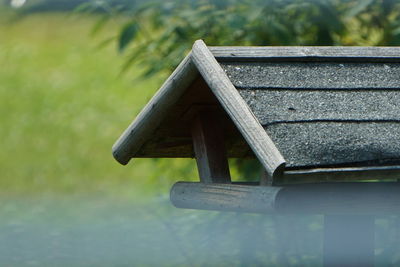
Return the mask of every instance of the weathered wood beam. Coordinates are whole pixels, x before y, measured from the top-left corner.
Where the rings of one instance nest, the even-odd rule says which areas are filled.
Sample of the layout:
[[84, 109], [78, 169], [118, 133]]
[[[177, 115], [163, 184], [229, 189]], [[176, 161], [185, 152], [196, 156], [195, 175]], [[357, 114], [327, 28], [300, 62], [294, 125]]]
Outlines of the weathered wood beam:
[[285, 161], [282, 155], [264, 129], [254, 115], [244, 100], [234, 86], [227, 75], [216, 60], [211, 52], [202, 40], [197, 40], [193, 46], [192, 53], [192, 58], [194, 63], [212, 91], [245, 139], [250, 146], [260, 162], [271, 177], [282, 174], [285, 166]]
[[281, 173], [277, 174], [273, 177], [270, 176], [269, 173], [264, 170], [262, 170], [262, 173], [261, 173], [259, 185], [262, 186], [274, 186], [278, 185], [283, 182], [282, 181], [283, 174]]
[[206, 183], [230, 183], [231, 180], [228, 161], [221, 124], [218, 121], [218, 116], [211, 111], [203, 111], [198, 112], [193, 119], [191, 131], [192, 135], [194, 151], [199, 173], [200, 181]]
[[400, 183], [395, 182], [381, 183], [332, 183], [310, 184], [283, 186], [258, 186], [258, 182], [254, 185], [236, 184], [210, 184], [198, 183], [178, 182], [172, 187], [170, 197], [172, 202], [176, 207], [181, 208], [229, 211], [259, 213], [273, 213], [318, 214], [369, 214], [373, 215], [386, 214], [398, 214], [400, 211]]
[[166, 110], [172, 107], [187, 88], [195, 79], [199, 74], [192, 60], [191, 54], [189, 54], [180, 64], [149, 102], [130, 125], [119, 138], [113, 146], [112, 151], [114, 158], [120, 163], [124, 165], [128, 163], [132, 157], [137, 153], [149, 136], [160, 124], [160, 123], [166, 115]]
[[216, 59], [220, 61], [228, 61], [232, 60], [236, 61], [243, 60], [249, 61], [251, 60], [255, 61], [259, 60], [268, 61], [335, 61], [339, 60], [343, 61], [388, 62], [398, 62], [400, 58], [400, 48], [396, 47], [343, 47], [337, 46], [333, 47], [309, 46], [302, 46], [270, 47], [266, 46], [260, 47], [250, 46], [246, 47], [234, 46], [210, 46], [208, 47]]
[[266, 187], [230, 184], [208, 184], [198, 183], [178, 182], [172, 187], [170, 195], [171, 200], [174, 205], [179, 208], [183, 208], [209, 210], [214, 210], [231, 211], [244, 212], [265, 213], [272, 212], [274, 209], [276, 196], [281, 189], [280, 187]]
[[352, 181], [369, 180], [396, 180], [400, 178], [400, 166], [378, 166], [372, 167], [357, 167], [335, 168], [319, 168], [315, 169], [295, 170], [289, 170], [285, 171], [283, 176], [276, 184], [305, 183], [328, 182]]

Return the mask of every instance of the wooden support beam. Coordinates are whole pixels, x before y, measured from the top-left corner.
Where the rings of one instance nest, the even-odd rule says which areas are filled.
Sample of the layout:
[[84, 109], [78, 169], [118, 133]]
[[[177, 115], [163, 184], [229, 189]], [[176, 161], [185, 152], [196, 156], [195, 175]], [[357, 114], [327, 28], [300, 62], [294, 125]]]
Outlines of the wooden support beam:
[[254, 186], [231, 184], [210, 184], [198, 183], [178, 182], [172, 187], [170, 195], [171, 202], [178, 208], [183, 208], [209, 210], [217, 210], [243, 212], [266, 213], [274, 211], [276, 195], [282, 189], [278, 187], [272, 187]]
[[193, 146], [199, 173], [200, 181], [206, 183], [230, 183], [231, 180], [228, 162], [225, 146], [223, 133], [220, 122], [218, 124], [218, 116], [211, 111], [200, 111], [194, 118], [192, 123], [191, 134], [192, 132]]
[[304, 61], [339, 61], [366, 62], [398, 62], [400, 53], [398, 47], [366, 47], [320, 46], [273, 46], [275, 47], [267, 46], [247, 46], [243, 47], [237, 46], [207, 46], [218, 61], [255, 61], [259, 60], [266, 61], [286, 61], [284, 62], [293, 61], [299, 62]]
[[[279, 172], [274, 174], [276, 175], [272, 176], [267, 172], [268, 171], [263, 170], [262, 171], [259, 184], [261, 186], [275, 186], [280, 185], [286, 183], [290, 183], [290, 180], [285, 182], [283, 173]], [[298, 179], [298, 180], [294, 182], [300, 182], [303, 181]]]
[[353, 167], [331, 168], [319, 168], [315, 169], [295, 170], [289, 170], [285, 171], [283, 177], [278, 182], [278, 184], [301, 183], [333, 182], [347, 181], [372, 180], [397, 180], [400, 176], [400, 166], [373, 166], [369, 167]]
[[277, 148], [260, 123], [232, 83], [225, 72], [202, 40], [197, 40], [193, 46], [192, 55], [193, 61], [199, 72], [203, 77], [210, 88], [249, 145], [260, 162], [271, 177], [282, 174], [285, 167], [285, 160]]
[[260, 181], [259, 185], [262, 186], [270, 186], [274, 185], [274, 177], [272, 177], [264, 170], [262, 170], [261, 177], [260, 176]]
[[275, 186], [258, 186], [258, 182], [253, 185], [245, 184], [210, 184], [198, 183], [178, 182], [171, 188], [170, 198], [175, 207], [182, 208], [259, 213], [310, 214], [350, 214], [369, 215], [400, 214], [400, 183], [395, 182], [391, 183], [336, 183], [314, 184], [293, 185], [281, 187]]
[[374, 249], [375, 227], [374, 216], [346, 215], [326, 215], [324, 219], [324, 233], [323, 256], [323, 267], [356, 266], [370, 267], [374, 266]]

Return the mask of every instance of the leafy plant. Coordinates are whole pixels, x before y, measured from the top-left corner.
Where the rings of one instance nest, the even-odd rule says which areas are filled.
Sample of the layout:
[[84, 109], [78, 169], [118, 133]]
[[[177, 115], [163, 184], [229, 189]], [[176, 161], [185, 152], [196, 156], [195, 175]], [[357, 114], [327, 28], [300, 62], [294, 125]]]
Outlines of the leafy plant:
[[144, 69], [141, 77], [148, 77], [163, 71], [171, 72], [175, 68], [196, 39], [204, 39], [208, 45], [398, 45], [400, 41], [400, 2], [393, 0], [329, 0], [325, 1], [309, 0], [270, 0], [266, 1], [256, 0], [164, 0], [157, 0], [132, 6], [124, 4], [113, 6], [107, 1], [97, 1], [86, 4], [88, 10], [98, 10], [99, 6], [107, 11], [99, 21], [95, 28], [116, 15], [123, 16], [127, 20], [120, 26], [120, 32], [116, 38], [119, 51], [127, 56], [124, 71], [131, 66], [133, 62], [141, 64]]

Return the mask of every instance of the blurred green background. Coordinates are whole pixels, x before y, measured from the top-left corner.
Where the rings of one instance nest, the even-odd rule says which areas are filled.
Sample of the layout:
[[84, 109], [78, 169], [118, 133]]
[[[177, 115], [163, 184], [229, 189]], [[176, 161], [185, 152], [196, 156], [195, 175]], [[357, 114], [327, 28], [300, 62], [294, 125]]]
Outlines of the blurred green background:
[[[169, 205], [168, 192], [173, 183], [180, 180], [196, 180], [198, 176], [194, 161], [189, 159], [138, 159], [123, 167], [112, 158], [110, 147], [188, 51], [195, 39], [204, 39], [209, 45], [400, 45], [400, 5], [398, 1], [359, 0], [303, 1], [298, 0], [242, 1], [235, 0], [217, 1], [56, 1], [4, 1], [0, 3], [0, 148], [0, 266], [7, 266], [245, 266], [317, 266], [321, 264], [322, 240], [322, 216], [274, 216], [178, 210]], [[376, 266], [400, 265], [400, 220], [397, 216], [376, 219]], [[247, 163], [232, 161], [232, 176], [238, 179], [253, 178], [258, 175], [257, 169]]]

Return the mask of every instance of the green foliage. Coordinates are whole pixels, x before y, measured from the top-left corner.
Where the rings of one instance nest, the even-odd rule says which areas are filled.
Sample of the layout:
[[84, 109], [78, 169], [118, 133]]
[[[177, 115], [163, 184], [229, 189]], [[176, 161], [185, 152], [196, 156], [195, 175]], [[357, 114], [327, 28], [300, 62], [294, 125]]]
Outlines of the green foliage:
[[[143, 76], [148, 77], [165, 70], [170, 72], [177, 66], [184, 54], [188, 52], [196, 39], [204, 39], [208, 45], [396, 45], [400, 44], [400, 2], [393, 0], [329, 0], [325, 1], [309, 0], [201, 0], [197, 1], [189, 0], [158, 0], [142, 5], [138, 8], [124, 8], [122, 4], [118, 10], [113, 9], [119, 15], [124, 15], [128, 19], [121, 27], [118, 43], [119, 50], [127, 54], [125, 70], [134, 63], [142, 65], [145, 70]], [[96, 1], [97, 5], [105, 1]], [[109, 13], [109, 17], [114, 16]]]
[[138, 26], [136, 22], [134, 21], [124, 26], [120, 34], [119, 39], [119, 46], [118, 44], [119, 50], [120, 52], [124, 51], [124, 50], [129, 43], [134, 39], [138, 31]]

